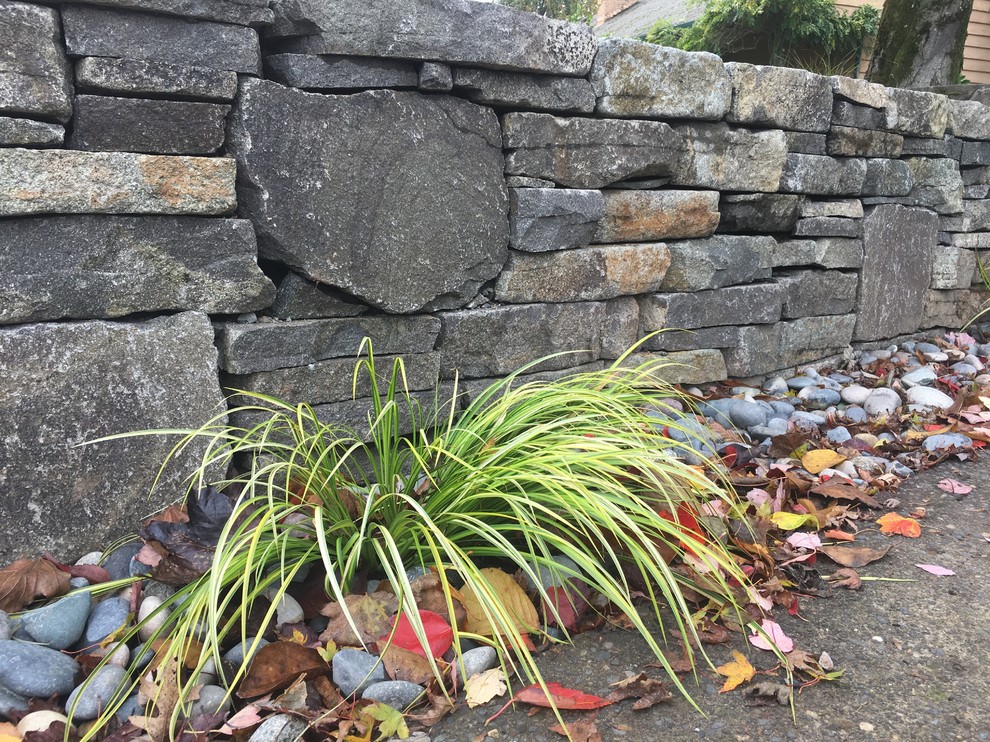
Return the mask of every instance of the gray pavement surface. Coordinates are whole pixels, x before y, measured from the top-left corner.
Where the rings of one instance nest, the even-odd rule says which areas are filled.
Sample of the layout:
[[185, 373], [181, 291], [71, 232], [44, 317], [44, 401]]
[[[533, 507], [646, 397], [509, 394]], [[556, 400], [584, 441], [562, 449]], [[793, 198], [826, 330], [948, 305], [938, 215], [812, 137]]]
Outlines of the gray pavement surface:
[[[803, 621], [777, 609], [777, 619], [799, 648], [817, 655], [824, 650], [845, 673], [840, 680], [804, 689], [795, 699], [796, 720], [787, 706], [754, 707], [737, 691], [719, 694], [723, 679], [707, 668], [700, 670], [698, 686], [689, 679], [688, 688], [706, 716], [700, 715], [682, 698], [635, 713], [630, 699], [600, 710], [596, 723], [602, 740], [726, 740], [732, 742], [847, 740], [907, 741], [990, 740], [990, 541], [990, 454], [975, 462], [948, 462], [913, 477], [891, 495], [901, 499], [900, 515], [922, 505], [927, 511], [920, 539], [881, 535], [870, 520], [863, 523], [857, 545], [894, 545], [886, 557], [858, 570], [861, 576], [910, 579], [914, 582], [865, 582], [858, 593], [836, 588], [827, 599], [801, 599]], [[577, 637], [574, 646], [554, 648], [540, 657], [544, 678], [587, 692], [607, 696], [610, 684], [641, 671], [653, 658], [642, 640], [630, 631], [589, 632]], [[461, 708], [431, 730], [432, 742], [464, 742], [482, 739], [506, 742], [539, 742], [564, 739], [547, 729], [556, 722], [551, 712], [518, 705], [487, 726], [483, 722], [505, 702], [498, 700], [478, 709]], [[771, 654], [748, 648], [741, 637], [724, 647], [714, 647], [710, 654], [716, 665], [731, 660], [730, 649], [743, 650], [758, 669], [768, 669], [776, 664]], [[939, 490], [938, 481], [949, 476], [976, 488], [964, 497]], [[955, 571], [955, 577], [936, 577], [916, 568], [916, 563], [937, 564]], [[819, 556], [820, 571], [827, 575], [839, 567]], [[578, 719], [590, 712], [565, 712], [565, 719]], [[652, 676], [663, 679], [663, 670], [644, 668]]]

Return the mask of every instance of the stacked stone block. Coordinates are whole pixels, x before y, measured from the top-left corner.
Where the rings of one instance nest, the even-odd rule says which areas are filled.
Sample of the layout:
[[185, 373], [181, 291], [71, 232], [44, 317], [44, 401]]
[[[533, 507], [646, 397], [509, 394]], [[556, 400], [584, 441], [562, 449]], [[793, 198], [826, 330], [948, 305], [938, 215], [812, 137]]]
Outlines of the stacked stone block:
[[[668, 377], [683, 384], [754, 376], [836, 355], [853, 343], [871, 343], [928, 328], [961, 326], [982, 302], [978, 255], [990, 242], [990, 110], [981, 103], [796, 70], [747, 65], [629, 40], [597, 40], [588, 28], [471, 0], [15, 0], [0, 3], [0, 364], [19, 370], [0, 381], [0, 419], [18, 438], [0, 457], [0, 513], [11, 518], [25, 497], [40, 523], [54, 519], [46, 495], [53, 487], [73, 517], [88, 519], [103, 498], [133, 503], [144, 497], [162, 454], [143, 439], [128, 442], [116, 470], [99, 457], [63, 468], [71, 444], [138, 427], [194, 427], [223, 412], [221, 393], [254, 392], [311, 404], [323, 420], [365, 428], [371, 384], [352, 385], [353, 360], [363, 338], [369, 338], [382, 371], [402, 358], [411, 392], [426, 405], [457, 382], [469, 398], [490, 381], [527, 365], [526, 377], [543, 378], [605, 366], [642, 339], [631, 362], [658, 355], [676, 363]], [[124, 360], [94, 356], [93, 337], [107, 337]], [[14, 532], [0, 546], [0, 557], [12, 556], [28, 547]], [[58, 346], [58, 376], [45, 369], [45, 350]], [[182, 494], [178, 477], [159, 491], [159, 502]], [[86, 532], [95, 545], [117, 526]], [[190, 449], [176, 463], [187, 468], [201, 452]]]

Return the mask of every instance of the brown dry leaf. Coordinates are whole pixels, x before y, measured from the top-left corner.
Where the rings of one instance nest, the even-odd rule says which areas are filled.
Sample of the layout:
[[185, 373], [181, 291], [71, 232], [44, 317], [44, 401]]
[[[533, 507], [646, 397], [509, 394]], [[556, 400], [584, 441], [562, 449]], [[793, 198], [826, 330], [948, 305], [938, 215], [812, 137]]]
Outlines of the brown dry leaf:
[[255, 655], [238, 689], [237, 696], [241, 698], [251, 698], [288, 687], [301, 675], [308, 678], [327, 674], [331, 671], [329, 666], [317, 650], [291, 642], [277, 641], [262, 647]]
[[416, 714], [407, 714], [406, 719], [426, 727], [430, 727], [436, 724], [445, 716], [452, 712], [455, 708], [454, 701], [441, 694], [433, 694], [428, 691], [427, 695], [428, 707]]
[[788, 705], [790, 702], [792, 690], [789, 686], [770, 682], [753, 684], [742, 691], [743, 698], [750, 699], [751, 705], [755, 706], [776, 705]]
[[286, 712], [295, 712], [307, 715], [310, 709], [309, 699], [310, 691], [304, 674], [300, 674], [292, 684], [278, 697], [268, 703], [260, 704], [264, 707]]
[[159, 668], [153, 677], [149, 674], [142, 679], [139, 686], [139, 701], [142, 696], [153, 703], [154, 716], [131, 716], [128, 720], [136, 727], [145, 731], [153, 742], [165, 742], [171, 738], [169, 727], [171, 718], [180, 697], [177, 667], [174, 658], [169, 664]]
[[818, 551], [837, 563], [845, 567], [856, 569], [882, 558], [891, 550], [889, 545], [882, 549], [874, 549], [867, 547], [829, 546], [822, 546]]
[[466, 681], [465, 688], [467, 705], [472, 708], [485, 704], [494, 698], [503, 696], [507, 690], [504, 672], [499, 668], [493, 668], [472, 676]]
[[411, 583], [413, 597], [417, 607], [421, 610], [431, 611], [445, 618], [450, 625], [460, 628], [464, 626], [467, 618], [467, 612], [460, 592], [453, 588], [449, 588], [451, 595], [453, 607], [453, 616], [450, 615], [446, 598], [438, 575], [432, 571], [419, 577]]
[[631, 698], [638, 698], [631, 709], [638, 711], [651, 707], [658, 703], [670, 700], [672, 695], [660, 680], [648, 677], [645, 673], [641, 673], [610, 685], [614, 690], [604, 699], [612, 703]]
[[597, 711], [584, 717], [576, 721], [568, 721], [566, 724], [566, 729], [559, 723], [555, 724], [548, 729], [555, 733], [566, 737], [573, 742], [601, 742], [602, 738], [600, 733], [595, 723]]
[[38, 597], [49, 598], [58, 596], [68, 592], [70, 575], [46, 560], [40, 558], [18, 560], [0, 570], [0, 609], [8, 612], [18, 612]]
[[716, 668], [717, 673], [726, 677], [727, 679], [720, 692], [725, 693], [733, 690], [742, 684], [751, 680], [755, 677], [756, 671], [755, 669], [744, 655], [738, 651], [733, 650], [732, 655], [734, 659], [732, 662], [726, 663]]
[[338, 688], [325, 676], [320, 676], [315, 678], [311, 681], [321, 700], [324, 707], [332, 711], [342, 706], [346, 702]]
[[421, 685], [431, 680], [434, 676], [430, 663], [425, 657], [410, 650], [392, 644], [388, 646], [381, 656], [387, 675], [393, 680], [403, 680]]
[[18, 742], [22, 739], [15, 725], [9, 722], [0, 723], [0, 742]]
[[830, 576], [824, 578], [834, 587], [842, 587], [851, 590], [859, 590], [862, 585], [861, 578], [855, 570], [850, 568], [843, 568], [838, 570]]
[[[488, 584], [495, 600], [509, 613], [517, 627], [522, 633], [531, 633], [537, 630], [539, 623], [539, 616], [536, 608], [525, 592], [510, 575], [496, 568], [485, 568], [480, 570], [481, 576]], [[461, 592], [467, 612], [465, 630], [470, 633], [476, 633], [483, 636], [495, 636], [495, 631], [484, 612], [482, 605], [471, 584], [466, 584]]]
[[179, 523], [189, 523], [189, 514], [180, 506], [175, 504], [171, 504], [159, 513], [145, 520], [142, 525], [149, 526], [152, 522]]
[[804, 454], [801, 459], [802, 466], [811, 474], [817, 474], [826, 469], [834, 467], [846, 460], [846, 457], [830, 449], [815, 449]]
[[330, 603], [321, 610], [322, 614], [330, 619], [328, 626], [320, 636], [320, 642], [325, 644], [332, 641], [339, 646], [357, 646], [376, 641], [391, 631], [392, 626], [391, 617], [398, 609], [398, 603], [395, 596], [386, 592], [377, 592], [373, 594], [349, 595], [345, 597], [346, 608], [360, 634], [356, 636], [339, 602]]
[[834, 476], [827, 481], [818, 484], [811, 488], [809, 492], [833, 499], [859, 502], [871, 508], [881, 508], [880, 504], [876, 499], [853, 483]]
[[795, 649], [786, 655], [786, 665], [791, 672], [802, 671], [812, 674], [821, 674], [822, 669], [816, 657], [810, 653], [799, 649]]

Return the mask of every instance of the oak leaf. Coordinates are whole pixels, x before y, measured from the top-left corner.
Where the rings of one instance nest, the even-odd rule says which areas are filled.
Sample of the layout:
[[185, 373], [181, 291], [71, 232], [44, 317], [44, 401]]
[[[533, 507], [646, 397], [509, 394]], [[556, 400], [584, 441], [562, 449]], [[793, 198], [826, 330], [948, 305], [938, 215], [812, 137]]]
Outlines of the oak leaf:
[[493, 668], [480, 673], [477, 673], [469, 678], [465, 684], [466, 700], [469, 707], [474, 708], [484, 704], [496, 697], [503, 696], [507, 689], [504, 673], [501, 668]]
[[69, 589], [70, 575], [44, 559], [21, 559], [0, 570], [0, 610], [8, 612], [18, 612], [38, 597], [49, 598], [65, 594]]
[[721, 693], [729, 692], [755, 677], [756, 671], [746, 657], [740, 652], [733, 650], [732, 655], [734, 659], [732, 662], [726, 663], [716, 668], [717, 673], [726, 677], [727, 679], [720, 691]]

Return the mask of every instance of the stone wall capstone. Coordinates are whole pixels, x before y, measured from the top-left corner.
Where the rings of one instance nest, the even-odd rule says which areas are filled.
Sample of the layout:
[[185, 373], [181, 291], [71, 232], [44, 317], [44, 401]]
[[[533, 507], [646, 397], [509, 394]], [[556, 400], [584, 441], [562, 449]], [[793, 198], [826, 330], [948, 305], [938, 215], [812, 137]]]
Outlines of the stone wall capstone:
[[589, 28], [471, 0], [0, 0], [0, 426], [0, 509], [9, 525], [0, 541], [0, 560], [45, 548], [67, 557], [132, 529], [139, 517], [184, 494], [185, 457], [148, 500], [148, 487], [171, 442], [152, 436], [76, 447], [101, 436], [143, 428], [194, 427], [224, 410], [222, 393], [237, 389], [313, 404], [321, 418], [367, 430], [370, 385], [350, 386], [354, 357], [366, 336], [385, 366], [402, 357], [412, 392], [425, 402], [460, 378], [465, 397], [526, 363], [528, 380], [600, 368], [649, 335], [627, 362], [659, 356], [676, 363], [670, 380], [689, 384], [765, 374], [838, 355], [850, 346], [965, 322], [983, 302], [977, 251], [990, 248], [990, 109], [981, 102], [795, 70], [741, 64], [628, 39], [596, 39]]

